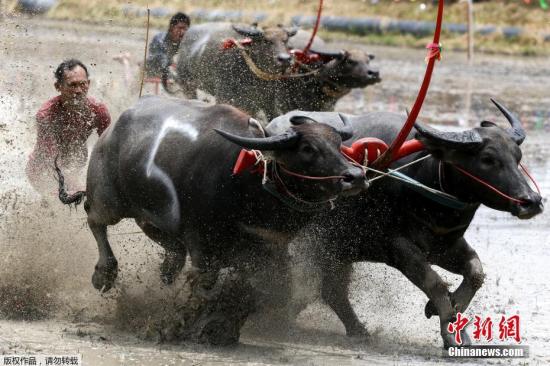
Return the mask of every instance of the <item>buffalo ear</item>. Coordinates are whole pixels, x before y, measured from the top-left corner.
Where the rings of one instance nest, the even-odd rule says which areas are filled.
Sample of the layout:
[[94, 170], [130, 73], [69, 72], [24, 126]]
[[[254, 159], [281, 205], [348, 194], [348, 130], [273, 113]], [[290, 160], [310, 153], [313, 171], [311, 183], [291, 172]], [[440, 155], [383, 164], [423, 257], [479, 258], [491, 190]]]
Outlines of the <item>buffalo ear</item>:
[[293, 27], [285, 29], [286, 32], [289, 38], [295, 36], [297, 34], [298, 30], [298, 28], [296, 27]]
[[421, 141], [424, 146], [429, 153], [435, 158], [439, 160], [443, 160], [445, 155], [445, 150], [441, 143], [438, 141], [422, 135], [418, 133], [416, 133], [415, 138], [420, 141]]
[[256, 134], [260, 135], [258, 136], [266, 137], [268, 136], [267, 133], [260, 122], [257, 120], [253, 118], [249, 118], [248, 123], [249, 128]]

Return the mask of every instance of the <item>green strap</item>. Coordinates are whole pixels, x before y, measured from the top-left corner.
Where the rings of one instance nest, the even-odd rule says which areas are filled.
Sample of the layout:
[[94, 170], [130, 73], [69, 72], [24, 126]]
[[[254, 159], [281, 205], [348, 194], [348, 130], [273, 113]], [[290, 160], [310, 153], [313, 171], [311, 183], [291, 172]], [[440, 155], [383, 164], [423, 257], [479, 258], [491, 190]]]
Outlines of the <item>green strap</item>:
[[398, 171], [391, 171], [390, 169], [389, 175], [391, 175], [401, 179], [401, 181], [407, 184], [410, 188], [424, 196], [438, 203], [453, 209], [462, 210], [469, 208], [471, 205], [467, 203], [461, 201], [455, 197], [451, 195], [444, 192], [439, 191], [435, 191], [431, 188]]

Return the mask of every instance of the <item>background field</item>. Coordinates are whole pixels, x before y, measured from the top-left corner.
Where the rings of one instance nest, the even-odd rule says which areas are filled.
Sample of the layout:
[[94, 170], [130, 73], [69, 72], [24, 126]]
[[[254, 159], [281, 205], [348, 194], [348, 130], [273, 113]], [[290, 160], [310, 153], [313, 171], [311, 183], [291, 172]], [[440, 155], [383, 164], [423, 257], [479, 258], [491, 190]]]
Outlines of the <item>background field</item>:
[[[132, 1], [116, 0], [93, 0], [89, 1], [71, 0], [60, 0], [54, 8], [46, 15], [50, 18], [144, 26], [146, 19], [142, 16], [124, 14], [123, 7], [137, 7], [164, 8], [189, 12], [198, 9], [210, 9], [241, 10], [248, 13], [261, 11], [267, 13], [268, 17], [265, 23], [289, 23], [292, 16], [301, 14], [308, 15], [316, 15], [318, 0], [165, 0], [136, 0]], [[523, 27], [526, 31], [523, 35], [508, 40], [499, 35], [482, 36], [476, 35], [475, 47], [477, 51], [527, 55], [542, 54], [550, 54], [550, 40], [544, 41], [545, 36], [550, 34], [550, 10], [543, 10], [537, 1], [529, 1], [529, 5], [523, 0], [493, 1], [474, 3], [475, 23], [479, 25], [514, 26]], [[324, 5], [323, 16], [374, 17], [409, 20], [435, 21], [436, 4], [429, 1], [398, 1], [380, 0], [375, 4], [370, 0], [325, 0]], [[321, 32], [325, 37], [336, 39], [344, 38], [374, 44], [416, 47], [424, 47], [431, 37], [418, 38], [410, 35], [386, 34], [373, 34], [360, 37], [334, 33]], [[454, 2], [446, 5], [444, 19], [445, 23], [467, 23], [466, 2]], [[467, 45], [467, 35], [447, 34], [444, 38], [444, 47], [448, 49], [465, 49]], [[152, 27], [166, 27], [167, 18], [152, 17], [151, 22]], [[16, 0], [7, 0], [6, 9], [13, 9]]]

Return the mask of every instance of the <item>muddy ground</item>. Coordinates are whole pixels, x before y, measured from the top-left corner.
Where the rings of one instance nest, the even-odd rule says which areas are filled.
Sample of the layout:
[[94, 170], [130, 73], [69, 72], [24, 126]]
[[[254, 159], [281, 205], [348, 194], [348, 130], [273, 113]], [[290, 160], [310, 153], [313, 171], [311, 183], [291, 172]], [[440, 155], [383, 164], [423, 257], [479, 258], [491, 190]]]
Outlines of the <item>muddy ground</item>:
[[[0, 27], [0, 160], [0, 352], [12, 354], [82, 354], [85, 365], [131, 365], [296, 364], [303, 365], [442, 364], [450, 361], [442, 357], [437, 321], [424, 319], [425, 296], [397, 272], [382, 265], [360, 264], [355, 267], [352, 301], [360, 317], [375, 334], [371, 342], [348, 339], [334, 314], [314, 297], [315, 277], [311, 277], [311, 292], [312, 304], [299, 316], [297, 327], [266, 331], [249, 324], [245, 326], [240, 346], [228, 349], [158, 342], [162, 338], [155, 326], [160, 319], [169, 319], [180, 303], [186, 284], [182, 275], [172, 287], [161, 287], [158, 268], [161, 261], [161, 250], [141, 234], [132, 222], [125, 222], [110, 230], [114, 252], [119, 257], [120, 273], [116, 289], [103, 296], [94, 290], [90, 281], [97, 254], [95, 242], [87, 229], [83, 210], [69, 210], [53, 199], [41, 199], [26, 182], [24, 167], [35, 138], [33, 115], [46, 99], [55, 95], [52, 72], [62, 59], [76, 56], [90, 66], [92, 85], [90, 94], [106, 102], [114, 119], [137, 98], [137, 88], [125, 79], [123, 66], [112, 58], [123, 52], [130, 52], [135, 62], [142, 58], [144, 30], [17, 18], [7, 18]], [[550, 189], [550, 105], [548, 59], [477, 55], [473, 65], [468, 65], [465, 55], [448, 52], [437, 66], [429, 94], [421, 114], [425, 120], [460, 126], [469, 126], [482, 118], [502, 120], [488, 98], [497, 98], [519, 114], [530, 128], [523, 161], [531, 168], [545, 195]], [[520, 221], [507, 214], [481, 208], [467, 236], [481, 257], [487, 276], [485, 284], [472, 303], [467, 315], [493, 316], [520, 314], [522, 344], [530, 346], [530, 358], [521, 362], [532, 364], [550, 364], [550, 290], [549, 286], [550, 214], [545, 213], [530, 221]], [[339, 103], [337, 110], [354, 113], [372, 110], [402, 111], [411, 106], [424, 71], [424, 51], [373, 47], [368, 50], [377, 55], [376, 63], [381, 69], [383, 83], [363, 91], [355, 91]], [[487, 363], [500, 364], [519, 363], [511, 360], [494, 360]], [[459, 277], [444, 275], [455, 287]], [[147, 85], [146, 92], [151, 93], [154, 87]]]

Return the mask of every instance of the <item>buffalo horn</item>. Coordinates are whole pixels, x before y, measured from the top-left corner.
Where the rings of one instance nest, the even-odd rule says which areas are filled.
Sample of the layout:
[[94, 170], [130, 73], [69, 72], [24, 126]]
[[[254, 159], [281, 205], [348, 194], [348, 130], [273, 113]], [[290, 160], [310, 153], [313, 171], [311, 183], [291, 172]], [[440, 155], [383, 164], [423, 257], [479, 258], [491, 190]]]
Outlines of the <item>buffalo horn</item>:
[[244, 137], [232, 134], [228, 132], [217, 129], [213, 129], [219, 134], [228, 140], [240, 146], [248, 149], [269, 150], [282, 150], [290, 148], [296, 144], [300, 136], [297, 132], [293, 131], [285, 132], [284, 134], [272, 136], [264, 138], [258, 138]]
[[318, 123], [317, 121], [310, 117], [301, 115], [294, 115], [288, 120], [292, 123], [290, 124], [297, 126], [297, 125], [301, 125], [307, 123]]
[[336, 51], [325, 51], [315, 50], [311, 49], [311, 52], [314, 53], [318, 54], [323, 57], [340, 60], [342, 60], [347, 57], [347, 52], [343, 50], [335, 52]]
[[262, 31], [256, 27], [251, 26], [239, 25], [234, 24], [232, 26], [235, 31], [240, 34], [249, 37], [259, 37], [263, 35], [263, 31]]
[[455, 132], [441, 131], [430, 127], [419, 122], [415, 122], [415, 127], [417, 131], [417, 135], [438, 141], [443, 144], [453, 148], [463, 148], [468, 149], [477, 147], [484, 142], [478, 132], [474, 130], [468, 130], [460, 132]]
[[342, 141], [345, 141], [349, 139], [353, 136], [353, 128], [351, 123], [348, 117], [343, 114], [340, 113], [338, 114], [344, 126], [336, 130], [340, 135], [342, 139]]
[[495, 100], [491, 98], [491, 100], [502, 113], [506, 118], [509, 122], [513, 128], [507, 130], [511, 137], [517, 144], [517, 145], [521, 145], [524, 140], [526, 136], [525, 132], [519, 119], [513, 115], [508, 109], [501, 104]]

